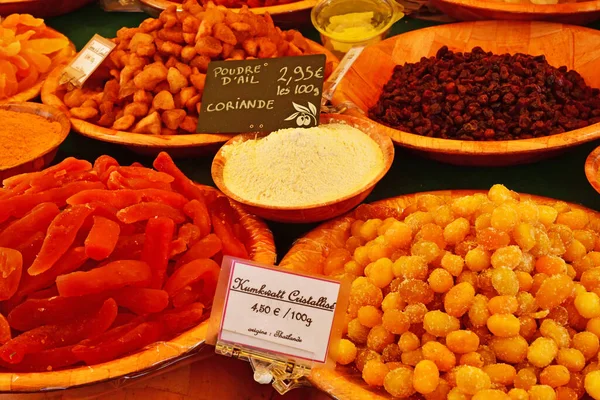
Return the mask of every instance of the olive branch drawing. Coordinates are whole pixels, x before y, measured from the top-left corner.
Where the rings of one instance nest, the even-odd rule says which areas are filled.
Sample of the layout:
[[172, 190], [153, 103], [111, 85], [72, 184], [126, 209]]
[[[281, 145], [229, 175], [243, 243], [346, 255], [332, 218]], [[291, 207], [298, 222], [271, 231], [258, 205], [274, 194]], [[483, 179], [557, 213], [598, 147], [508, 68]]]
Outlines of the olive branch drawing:
[[292, 102], [294, 109], [297, 111], [283, 121], [290, 121], [295, 119], [298, 126], [307, 126], [311, 124], [311, 118], [317, 124], [317, 115], [318, 111], [315, 105], [309, 102], [307, 103], [308, 107], [303, 106], [294, 102]]

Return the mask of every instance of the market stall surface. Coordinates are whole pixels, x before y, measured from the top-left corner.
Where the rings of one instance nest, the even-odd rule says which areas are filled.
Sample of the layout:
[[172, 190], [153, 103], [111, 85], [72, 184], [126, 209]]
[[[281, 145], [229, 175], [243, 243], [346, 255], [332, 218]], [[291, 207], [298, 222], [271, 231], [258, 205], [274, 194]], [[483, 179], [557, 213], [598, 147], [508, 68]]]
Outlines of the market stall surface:
[[[600, 196], [589, 184], [584, 173], [585, 159], [600, 143], [596, 141], [576, 148], [554, 158], [534, 164], [497, 168], [473, 168], [448, 165], [422, 158], [404, 149], [398, 149], [392, 169], [366, 200], [368, 202], [409, 193], [449, 189], [487, 189], [495, 183], [501, 183], [516, 191], [549, 197], [580, 204], [600, 211]], [[271, 387], [258, 385], [252, 382], [252, 372], [248, 364], [215, 356], [211, 348], [207, 348], [194, 364], [178, 366], [155, 379], [147, 379], [122, 387], [116, 384], [100, 388], [88, 388], [83, 392], [61, 392], [36, 395], [4, 395], [11, 399], [21, 400], [95, 398], [103, 392], [102, 400], [125, 399], [214, 399], [218, 398], [269, 399], [278, 396]], [[140, 13], [105, 13], [95, 5], [91, 5], [71, 14], [47, 20], [48, 25], [60, 31], [70, 38], [79, 50], [96, 33], [106, 37], [114, 37], [119, 28], [136, 26], [148, 16]], [[56, 162], [71, 156], [92, 161], [102, 154], [110, 154], [123, 165], [138, 161], [149, 167], [153, 159], [137, 155], [120, 146], [97, 142], [73, 133], [59, 148]], [[276, 223], [268, 223], [274, 234], [279, 256], [284, 255], [295, 241], [317, 225], [305, 224], [295, 225]], [[214, 186], [210, 171], [212, 157], [178, 160], [178, 164], [189, 177], [200, 183]], [[434, 25], [436, 23], [405, 19], [397, 23], [392, 30], [393, 35]], [[296, 399], [323, 399], [328, 397], [313, 389], [300, 389], [283, 398]], [[309, 39], [318, 40], [318, 33], [313, 28], [306, 28], [301, 30]], [[600, 22], [588, 26], [600, 30]]]

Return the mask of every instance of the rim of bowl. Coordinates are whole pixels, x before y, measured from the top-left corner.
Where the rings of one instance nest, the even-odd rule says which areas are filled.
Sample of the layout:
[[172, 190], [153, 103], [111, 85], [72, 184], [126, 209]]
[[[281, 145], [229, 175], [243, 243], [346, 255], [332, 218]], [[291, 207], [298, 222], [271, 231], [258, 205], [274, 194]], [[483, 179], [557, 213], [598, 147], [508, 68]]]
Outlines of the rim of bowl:
[[[383, 160], [383, 167], [375, 177], [363, 186], [349, 194], [336, 199], [318, 204], [309, 204], [305, 206], [271, 206], [250, 201], [239, 196], [234, 193], [225, 185], [223, 175], [224, 166], [227, 159], [223, 155], [223, 149], [227, 146], [242, 141], [247, 141], [249, 137], [254, 136], [257, 138], [262, 138], [268, 136], [271, 132], [258, 134], [248, 133], [237, 135], [222, 146], [213, 160], [211, 168], [211, 172], [213, 180], [221, 192], [241, 204], [256, 208], [284, 211], [294, 211], [311, 210], [334, 205], [353, 198], [361, 194], [375, 186], [387, 173], [390, 169], [394, 160], [395, 154], [394, 144], [389, 136], [379, 133], [375, 128], [373, 132], [367, 132], [356, 124], [351, 123], [357, 120], [373, 125], [371, 121], [350, 116], [344, 116], [347, 118], [340, 118], [334, 115], [328, 114], [321, 116], [324, 120], [324, 124], [338, 123], [347, 124], [357, 129], [374, 141], [382, 152]], [[217, 157], [224, 160], [223, 166], [217, 175], [216, 161]], [[376, 135], [385, 143], [380, 143], [370, 135]]]

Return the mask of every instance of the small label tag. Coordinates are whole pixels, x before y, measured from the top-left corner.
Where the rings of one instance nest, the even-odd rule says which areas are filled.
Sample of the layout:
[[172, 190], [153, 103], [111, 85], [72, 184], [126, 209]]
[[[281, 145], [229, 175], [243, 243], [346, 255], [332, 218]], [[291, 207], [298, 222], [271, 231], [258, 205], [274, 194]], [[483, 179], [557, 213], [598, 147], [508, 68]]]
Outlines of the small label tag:
[[346, 283], [324, 278], [302, 275], [287, 270], [261, 265], [250, 261], [226, 257], [224, 260], [215, 302], [211, 316], [211, 326], [207, 341], [221, 344], [225, 343], [241, 349], [253, 349], [264, 353], [273, 354], [275, 359], [293, 360], [299, 363], [314, 363], [323, 364], [327, 362], [330, 343], [335, 342], [341, 337], [341, 325], [333, 320], [342, 321], [345, 302], [340, 303], [347, 293]]
[[77, 87], [82, 87], [85, 82], [96, 70], [116, 46], [115, 43], [96, 34], [92, 38], [64, 70], [59, 82], [60, 84], [69, 83]]
[[354, 47], [349, 50], [343, 58], [338, 66], [334, 71], [325, 84], [325, 87], [323, 95], [323, 105], [327, 101], [331, 101], [337, 87], [346, 74], [365, 48], [363, 45], [358, 47]]
[[319, 108], [322, 95], [326, 59], [325, 54], [293, 57], [253, 60], [211, 62], [208, 68], [197, 132], [212, 133], [268, 132], [284, 128], [305, 127], [313, 127], [319, 124]]

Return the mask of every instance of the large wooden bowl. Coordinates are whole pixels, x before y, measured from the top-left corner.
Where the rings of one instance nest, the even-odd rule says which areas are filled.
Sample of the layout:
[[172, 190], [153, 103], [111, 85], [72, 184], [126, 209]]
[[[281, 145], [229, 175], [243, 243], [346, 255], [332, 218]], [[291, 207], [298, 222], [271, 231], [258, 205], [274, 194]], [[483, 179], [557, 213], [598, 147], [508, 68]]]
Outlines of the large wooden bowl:
[[[266, 206], [243, 199], [230, 191], [223, 179], [223, 170], [227, 160], [223, 155], [223, 147], [216, 155], [212, 164], [212, 177], [218, 188], [229, 197], [242, 204], [249, 211], [254, 214], [266, 219], [280, 222], [303, 223], [323, 221], [344, 214], [358, 205], [371, 193], [375, 186], [385, 175], [389, 170], [394, 160], [394, 147], [389, 137], [380, 132], [380, 128], [371, 122], [365, 119], [341, 115], [321, 115], [321, 124], [332, 123], [346, 123], [362, 131], [376, 142], [383, 153], [384, 167], [374, 179], [355, 192], [335, 200], [308, 207], [284, 207]], [[237, 136], [228, 142], [225, 146], [232, 144], [256, 139], [257, 135], [249, 133]]]
[[[576, 26], [539, 22], [484, 21], [443, 25], [414, 31], [390, 38], [373, 46], [367, 47], [356, 61], [337, 89], [333, 99], [335, 105], [351, 102], [365, 112], [375, 105], [395, 66], [407, 62], [418, 62], [421, 57], [435, 55], [438, 49], [444, 45], [455, 51], [469, 51], [476, 46], [495, 53], [528, 53], [534, 55], [544, 54], [551, 65], [558, 67], [564, 65], [579, 72], [591, 87], [600, 87], [600, 31]], [[466, 141], [432, 138], [405, 132], [381, 125], [382, 129], [399, 145], [415, 150], [437, 160], [463, 165], [496, 166], [530, 162], [546, 158], [568, 148], [600, 137], [600, 124], [595, 124], [584, 128], [556, 135], [532, 139], [489, 142]], [[358, 110], [352, 109], [347, 112], [352, 115], [362, 115]]]
[[431, 0], [432, 4], [441, 11], [453, 18], [462, 21], [489, 20], [527, 20], [548, 21], [584, 25], [600, 18], [600, 0], [595, 0], [557, 4], [534, 4], [527, 0], [522, 0], [517, 3], [511, 3], [500, 0]]
[[[265, 7], [249, 8], [253, 13], [260, 14], [269, 13], [278, 24], [286, 26], [292, 24], [302, 25], [310, 22], [310, 10], [317, 4], [318, 0], [300, 0], [292, 3], [281, 5]], [[149, 14], [153, 16], [157, 16], [165, 9], [170, 6], [174, 5], [181, 9], [183, 4], [167, 0], [140, 0], [143, 9]], [[238, 9], [231, 9], [234, 11], [240, 10]]]
[[95, 0], [4, 0], [0, 2], [0, 15], [5, 16], [15, 13], [25, 13], [34, 15], [36, 17], [46, 18], [66, 14], [93, 2]]
[[[167, 342], [155, 343], [136, 353], [116, 360], [88, 367], [84, 366], [52, 372], [34, 373], [20, 373], [0, 372], [0, 393], [15, 392], [33, 392], [72, 388], [126, 377], [133, 378], [143, 373], [147, 373], [188, 357], [204, 343], [209, 320], [206, 320], [196, 327]], [[231, 203], [241, 217], [240, 222], [247, 232], [249, 252], [250, 258], [255, 261], [268, 264], [274, 264], [276, 260], [275, 246], [272, 234], [264, 222], [247, 212], [237, 204]], [[201, 187], [206, 190], [218, 192], [222, 196], [216, 189], [206, 186]]]
[[587, 179], [594, 189], [600, 194], [600, 147], [597, 147], [587, 158], [585, 164], [585, 172]]
[[[0, 99], [0, 104], [7, 103], [25, 102], [37, 98], [40, 94], [42, 86], [49, 73], [47, 73], [40, 76], [37, 83], [33, 86], [11, 97], [4, 99]], [[69, 46], [54, 56], [53, 63], [54, 66], [60, 66], [66, 64], [76, 53], [76, 49], [73, 43], [69, 39]], [[68, 38], [59, 32], [51, 28], [47, 27], [46, 30], [49, 38]]]
[[[214, 154], [219, 147], [235, 135], [229, 134], [184, 134], [164, 136], [160, 135], [151, 135], [120, 131], [99, 126], [89, 122], [75, 118], [70, 118], [74, 130], [83, 135], [98, 140], [123, 145], [140, 154], [156, 156], [160, 151], [167, 151], [172, 157], [187, 157], [199, 155]], [[48, 77], [42, 88], [42, 103], [58, 108], [70, 116], [69, 110], [57, 93], [59, 86], [59, 81], [63, 68], [61, 67], [54, 70]], [[319, 44], [309, 41], [311, 49], [314, 53], [326, 54], [327, 62], [333, 63], [335, 68], [339, 62], [335, 56]]]
[[[350, 234], [351, 223], [356, 220], [352, 212], [344, 216], [321, 225], [296, 242], [280, 263], [280, 267], [313, 273], [322, 273], [327, 254], [330, 249], [344, 247], [346, 241]], [[314, 369], [310, 378], [313, 385], [327, 393], [337, 400], [377, 400], [392, 399], [391, 395], [382, 390], [378, 390], [368, 387], [362, 379], [359, 371], [352, 367], [344, 367], [338, 365], [335, 370]], [[411, 194], [383, 200], [373, 203], [401, 211], [413, 203], [421, 196], [425, 194], [432, 194], [444, 197], [453, 198], [480, 193], [487, 193], [486, 191], [470, 190], [449, 190]], [[521, 199], [529, 199], [539, 204], [552, 205], [558, 200], [532, 195], [521, 194]], [[568, 204], [574, 209], [581, 209], [595, 216], [599, 213], [578, 205]]]
[[[12, 103], [0, 104], [0, 109], [28, 114], [39, 115], [53, 122], [57, 122], [61, 125], [61, 129], [49, 147], [31, 152], [28, 159], [10, 166], [0, 167], [0, 182], [7, 178], [18, 174], [38, 171], [46, 167], [52, 162], [56, 155], [58, 148], [67, 137], [70, 131], [71, 127], [70, 121], [65, 114], [54, 108], [42, 104], [25, 102], [23, 103]], [[28, 129], [24, 123], [23, 130]]]

